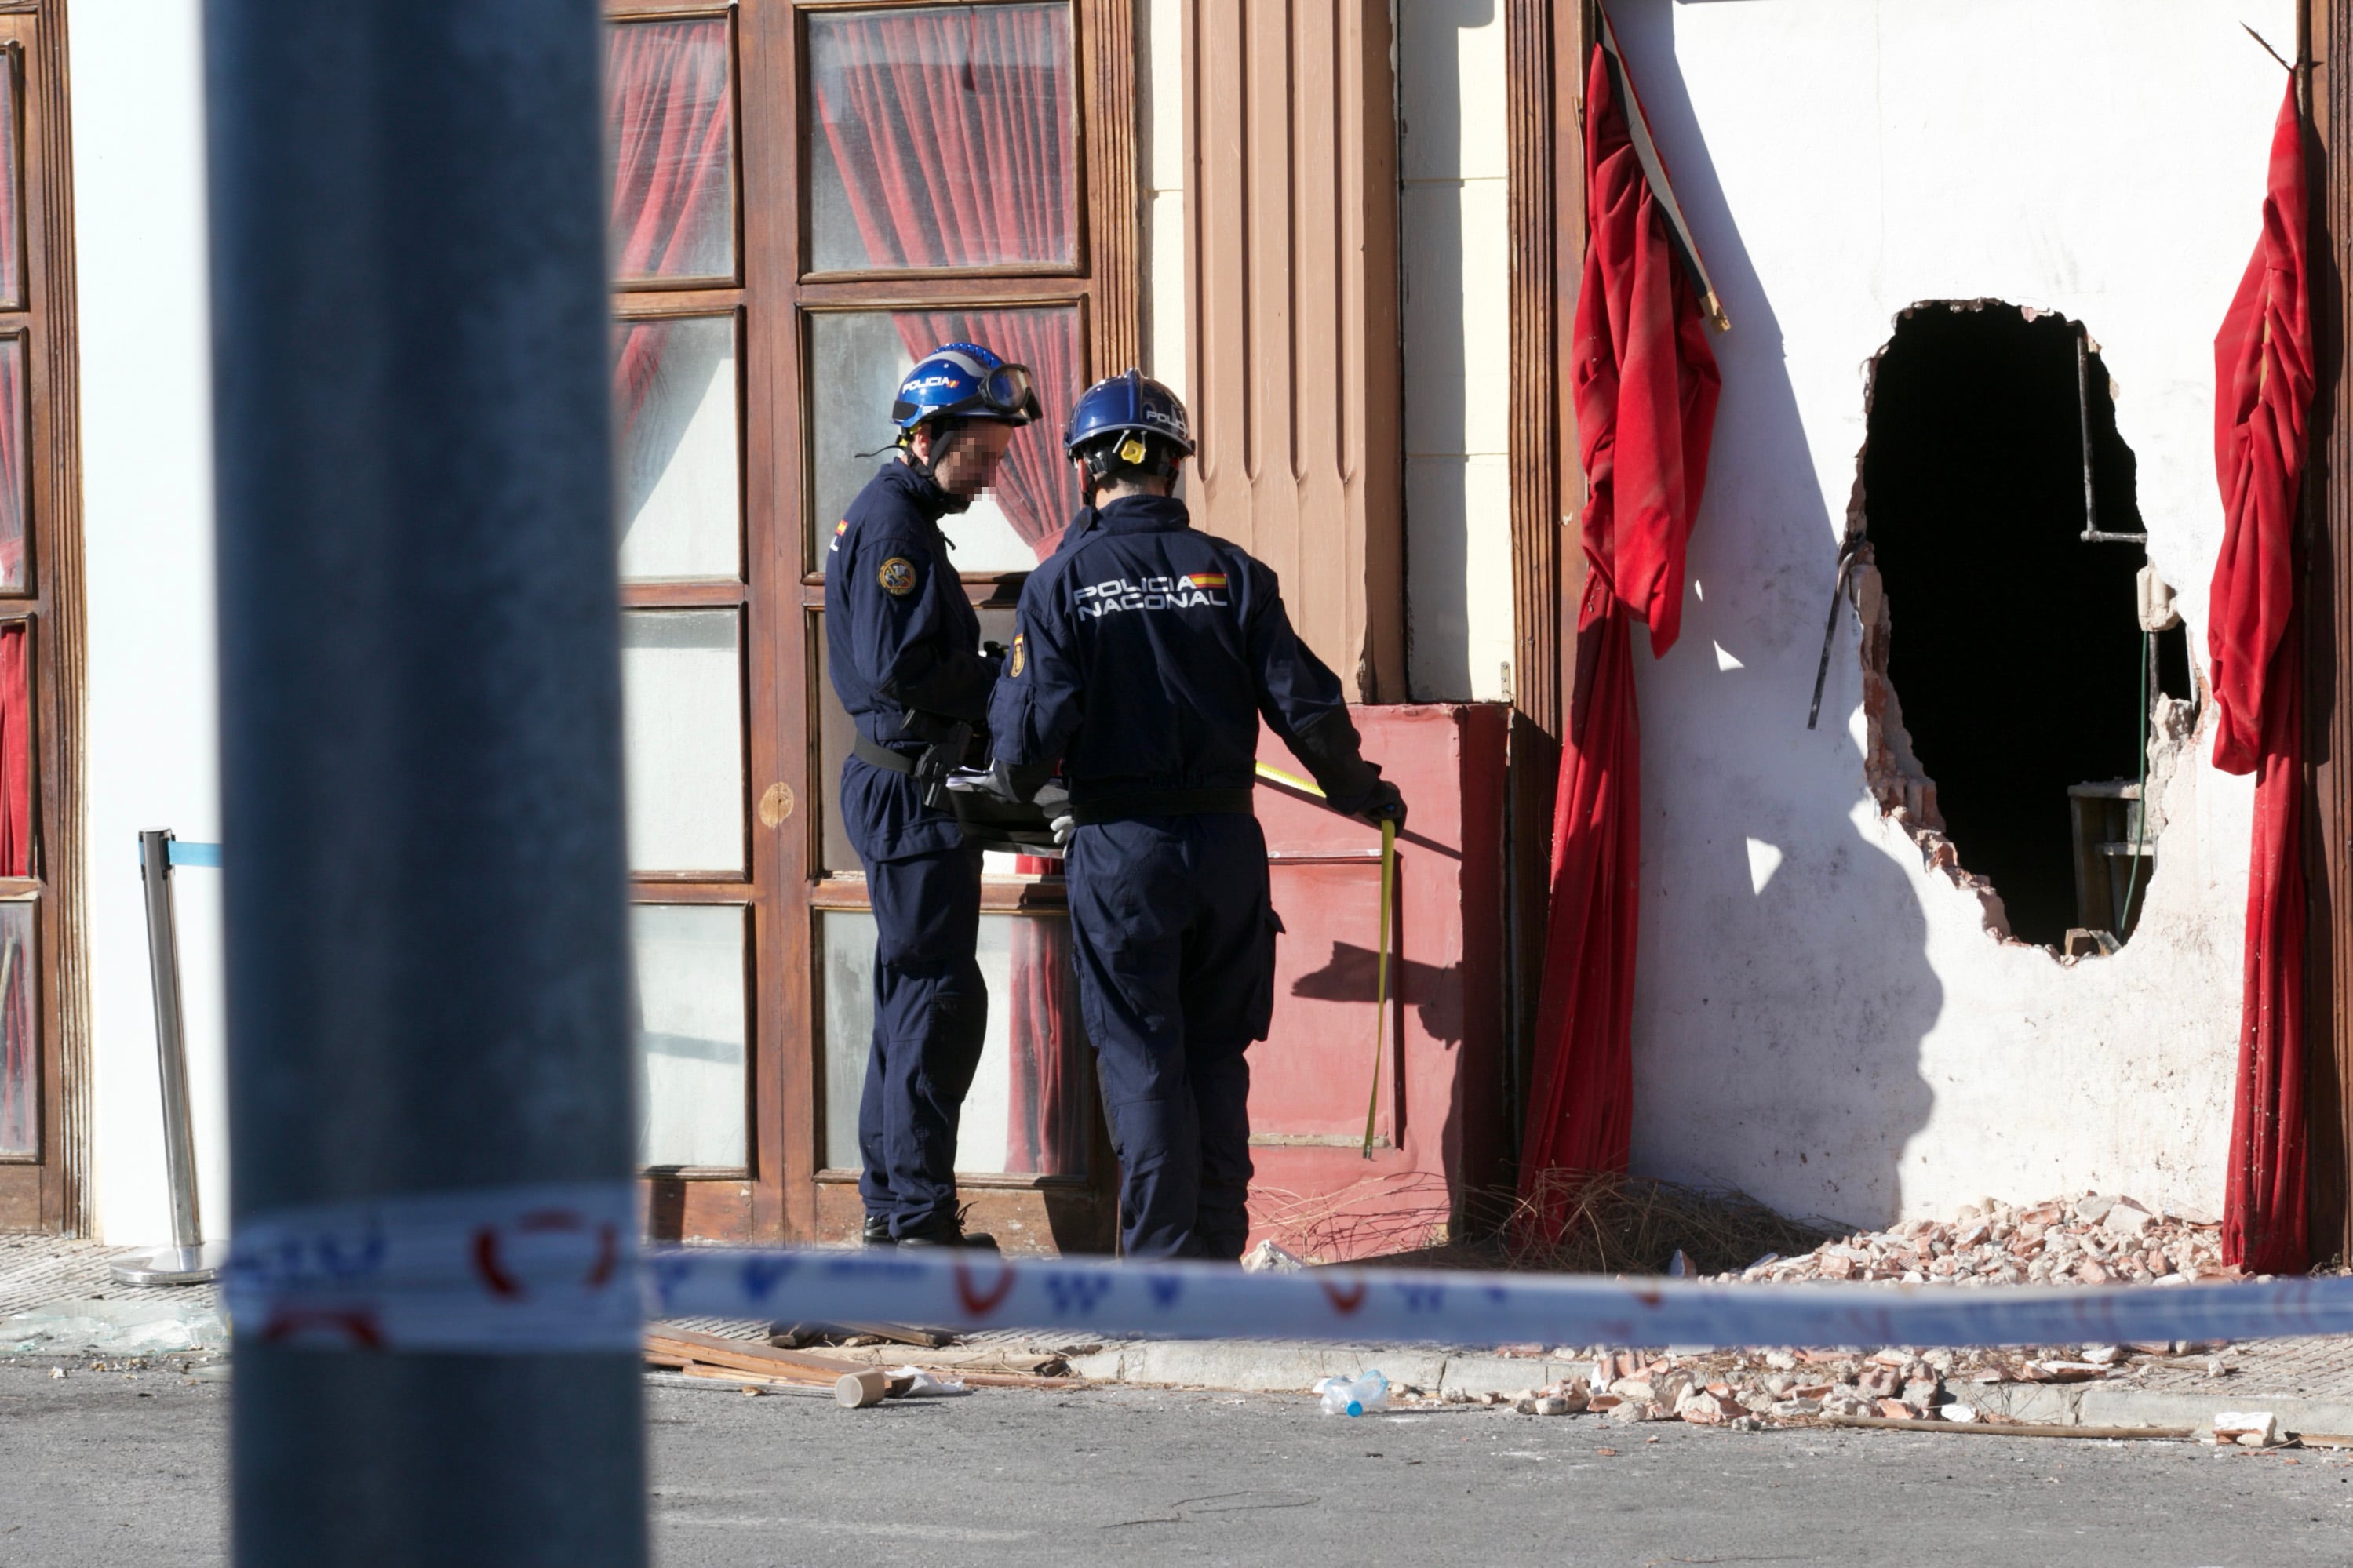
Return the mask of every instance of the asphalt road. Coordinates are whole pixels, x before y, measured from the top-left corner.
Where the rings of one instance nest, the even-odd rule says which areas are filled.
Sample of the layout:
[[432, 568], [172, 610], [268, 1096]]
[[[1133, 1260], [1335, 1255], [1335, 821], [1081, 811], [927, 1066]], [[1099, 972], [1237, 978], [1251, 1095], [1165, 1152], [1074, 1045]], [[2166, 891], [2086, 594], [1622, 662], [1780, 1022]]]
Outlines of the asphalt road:
[[[1356, 1420], [1322, 1417], [1308, 1399], [1115, 1390], [1065, 1394], [1000, 1391], [852, 1413], [817, 1398], [650, 1390], [656, 1558], [668, 1568], [749, 1568], [770, 1564], [1048, 1564], [1127, 1561], [1310, 1564], [1570, 1563], [1649, 1568], [1679, 1563], [1945, 1564], [2147, 1568], [2353, 1563], [2353, 1453], [2222, 1454], [2193, 1445], [1805, 1431], [1743, 1435], [1667, 1425], [1630, 1427], [1470, 1408]], [[0, 1367], [0, 1564], [161, 1568], [222, 1562], [225, 1386], [174, 1377]]]

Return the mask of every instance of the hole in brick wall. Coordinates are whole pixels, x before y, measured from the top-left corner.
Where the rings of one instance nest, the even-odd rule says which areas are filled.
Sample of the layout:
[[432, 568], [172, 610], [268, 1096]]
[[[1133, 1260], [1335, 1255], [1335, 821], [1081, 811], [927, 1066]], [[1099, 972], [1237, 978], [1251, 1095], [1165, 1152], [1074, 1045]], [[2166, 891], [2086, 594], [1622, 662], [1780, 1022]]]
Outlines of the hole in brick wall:
[[[2097, 847], [2134, 837], [2128, 804], [2090, 806], [2070, 786], [2133, 784], [2140, 773], [2145, 642], [2137, 609], [2136, 576], [2147, 559], [2138, 542], [2087, 542], [2077, 322], [1989, 301], [1923, 304], [1905, 312], [1873, 366], [1858, 499], [1869, 542], [1856, 602], [1864, 612], [1868, 706], [1874, 727], [1873, 788], [1886, 808], [1905, 810], [1910, 826], [1965, 879], [1989, 881], [2015, 939], [2085, 952], [2082, 885], [2101, 876]], [[2088, 405], [2098, 532], [2139, 534], [2133, 454], [2116, 433], [2110, 380], [2095, 347], [2088, 345]], [[2179, 626], [2158, 635], [2150, 703], [2192, 696], [2186, 636]], [[2155, 861], [2137, 857], [2138, 878], [2094, 895], [2093, 926], [2128, 935]]]

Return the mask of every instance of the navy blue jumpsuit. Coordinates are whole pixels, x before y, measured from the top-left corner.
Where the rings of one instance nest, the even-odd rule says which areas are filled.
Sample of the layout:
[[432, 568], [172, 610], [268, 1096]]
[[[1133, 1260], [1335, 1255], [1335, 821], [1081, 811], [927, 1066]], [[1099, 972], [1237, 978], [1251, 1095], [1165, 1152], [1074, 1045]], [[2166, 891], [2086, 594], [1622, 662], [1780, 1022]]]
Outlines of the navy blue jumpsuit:
[[[860, 1109], [860, 1189], [869, 1215], [887, 1217], [896, 1237], [954, 1219], [954, 1165], [960, 1110], [983, 1048], [988, 1002], [976, 957], [981, 861], [950, 814], [925, 806], [914, 778], [852, 756], [843, 762], [839, 794], [842, 822], [865, 869], [878, 936], [873, 975], [873, 1035]], [[826, 626], [831, 682], [863, 739], [913, 761], [924, 748], [901, 723], [908, 708], [981, 725], [999, 666], [978, 652], [979, 621], [962, 588], [936, 521], [954, 503], [937, 485], [894, 458], [862, 489], [834, 534], [826, 566]]]
[[1082, 1016], [1096, 1053], [1108, 1121], [1123, 1171], [1124, 1243], [1128, 1256], [1238, 1258], [1247, 1234], [1249, 1045], [1269, 1029], [1278, 919], [1270, 903], [1265, 841], [1250, 806], [1260, 718], [1303, 758], [1338, 725], [1353, 762], [1356, 745], [1338, 679], [1294, 637], [1273, 572], [1229, 542], [1194, 531], [1180, 500], [1132, 496], [1081, 514], [1055, 555], [1029, 577], [1019, 600], [1018, 636], [991, 706], [994, 755], [1029, 773], [1060, 761], [1076, 819], [1065, 867]]

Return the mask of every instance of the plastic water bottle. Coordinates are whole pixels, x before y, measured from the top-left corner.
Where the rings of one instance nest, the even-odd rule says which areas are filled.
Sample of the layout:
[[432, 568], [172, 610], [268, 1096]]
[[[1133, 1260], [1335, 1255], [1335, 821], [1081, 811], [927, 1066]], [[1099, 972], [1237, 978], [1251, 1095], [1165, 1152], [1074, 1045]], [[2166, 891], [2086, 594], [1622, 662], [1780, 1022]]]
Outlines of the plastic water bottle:
[[1321, 1395], [1323, 1414], [1355, 1417], [1386, 1404], [1389, 1389], [1388, 1382], [1379, 1371], [1372, 1370], [1353, 1380], [1329, 1376], [1315, 1385], [1314, 1392]]

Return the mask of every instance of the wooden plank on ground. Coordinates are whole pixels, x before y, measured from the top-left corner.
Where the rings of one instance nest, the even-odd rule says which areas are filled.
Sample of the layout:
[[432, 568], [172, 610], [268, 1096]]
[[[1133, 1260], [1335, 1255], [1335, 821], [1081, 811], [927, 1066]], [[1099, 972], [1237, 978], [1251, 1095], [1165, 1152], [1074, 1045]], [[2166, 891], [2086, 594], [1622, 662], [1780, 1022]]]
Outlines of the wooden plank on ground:
[[680, 1329], [658, 1327], [648, 1329], [643, 1344], [648, 1352], [749, 1372], [821, 1373], [828, 1380], [862, 1369], [863, 1363]]

